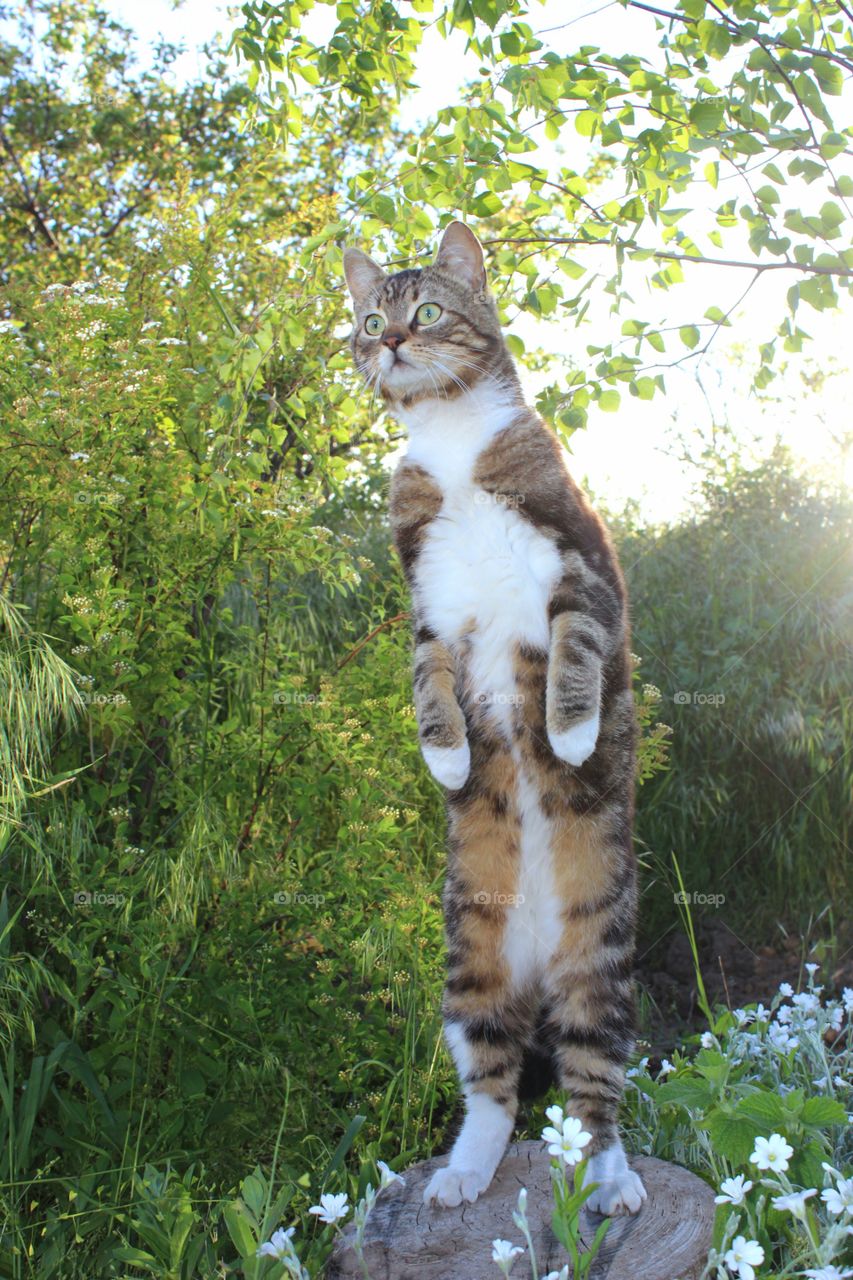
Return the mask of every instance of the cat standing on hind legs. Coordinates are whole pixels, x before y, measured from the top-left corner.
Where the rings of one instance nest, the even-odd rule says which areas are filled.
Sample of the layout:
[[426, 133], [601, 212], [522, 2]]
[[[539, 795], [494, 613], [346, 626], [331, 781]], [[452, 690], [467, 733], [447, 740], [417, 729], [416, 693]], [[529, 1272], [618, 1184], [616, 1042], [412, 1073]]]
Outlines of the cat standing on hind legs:
[[635, 733], [625, 591], [608, 533], [569, 475], [554, 434], [526, 404], [487, 283], [481, 245], [462, 223], [452, 222], [430, 266], [388, 275], [362, 251], [348, 248], [343, 263], [356, 314], [351, 349], [363, 377], [408, 430], [408, 450], [393, 476], [390, 507], [394, 539], [411, 592], [414, 633], [414, 697], [421, 749], [432, 775], [447, 790], [448, 862], [443, 898], [449, 958], [442, 1010], [445, 1035], [460, 1077], [467, 1113], [446, 1165], [431, 1180], [424, 1198], [448, 1207], [476, 1199], [493, 1177], [514, 1129], [520, 1086], [536, 1065], [548, 1067], [567, 1096], [566, 1108], [592, 1135], [588, 1178], [598, 1184], [589, 1206], [607, 1214], [636, 1213], [646, 1195], [640, 1179], [627, 1165], [617, 1129], [617, 1112], [633, 1038], [633, 957], [637, 882], [632, 843]]

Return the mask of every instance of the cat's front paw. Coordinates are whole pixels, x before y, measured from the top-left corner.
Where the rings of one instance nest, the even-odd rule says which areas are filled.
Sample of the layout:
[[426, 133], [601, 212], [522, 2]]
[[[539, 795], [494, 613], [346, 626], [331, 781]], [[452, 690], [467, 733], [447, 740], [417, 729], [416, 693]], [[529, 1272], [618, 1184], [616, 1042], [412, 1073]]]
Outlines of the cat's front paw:
[[549, 733], [548, 737], [553, 751], [558, 758], [575, 767], [582, 765], [592, 754], [597, 742], [600, 726], [600, 716], [597, 712], [593, 717], [576, 725], [560, 733]]
[[489, 1184], [490, 1180], [482, 1170], [468, 1170], [447, 1166], [436, 1171], [424, 1191], [423, 1199], [426, 1204], [435, 1203], [446, 1208], [459, 1206], [463, 1200], [473, 1203]]
[[470, 749], [467, 739], [462, 746], [457, 748], [445, 748], [422, 745], [422, 755], [433, 777], [443, 786], [451, 790], [456, 790], [463, 786], [469, 775], [471, 759]]

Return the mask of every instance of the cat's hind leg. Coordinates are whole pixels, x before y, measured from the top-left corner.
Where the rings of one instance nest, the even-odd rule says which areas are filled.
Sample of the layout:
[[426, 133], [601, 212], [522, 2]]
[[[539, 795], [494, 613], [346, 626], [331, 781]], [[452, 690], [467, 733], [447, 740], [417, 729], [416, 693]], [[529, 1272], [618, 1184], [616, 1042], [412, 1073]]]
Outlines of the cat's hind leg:
[[633, 955], [634, 951], [635, 880], [633, 859], [618, 803], [590, 818], [578, 818], [564, 830], [562, 890], [564, 929], [561, 944], [548, 975], [549, 1034], [559, 1086], [566, 1092], [565, 1114], [576, 1117], [593, 1137], [585, 1152], [590, 1156], [584, 1185], [598, 1184], [587, 1203], [590, 1209], [611, 1216], [637, 1212], [647, 1195], [640, 1179], [628, 1166], [617, 1128], [618, 1109], [624, 1087], [625, 1067], [634, 1043]]
[[460, 1016], [453, 1011], [453, 991], [445, 993], [445, 1037], [457, 1068], [465, 1100], [465, 1118], [451, 1151], [448, 1164], [435, 1172], [424, 1193], [424, 1200], [448, 1207], [475, 1200], [490, 1185], [513, 1131], [518, 1107], [518, 1086], [526, 1037], [531, 1020], [524, 1011], [513, 1004], [494, 1003], [479, 1015]]

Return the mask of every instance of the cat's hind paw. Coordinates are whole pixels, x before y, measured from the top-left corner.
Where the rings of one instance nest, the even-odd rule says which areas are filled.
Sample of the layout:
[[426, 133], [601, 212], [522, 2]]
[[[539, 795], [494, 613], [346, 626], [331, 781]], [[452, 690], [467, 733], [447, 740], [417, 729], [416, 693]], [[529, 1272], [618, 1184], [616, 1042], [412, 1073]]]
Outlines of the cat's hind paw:
[[549, 733], [548, 737], [553, 751], [558, 758], [575, 767], [582, 765], [593, 753], [598, 739], [601, 718], [597, 712], [593, 717], [576, 725], [560, 733]]
[[584, 1177], [584, 1185], [596, 1184], [585, 1205], [592, 1211], [610, 1217], [637, 1213], [646, 1197], [646, 1191], [639, 1176], [629, 1166], [621, 1142], [617, 1141], [609, 1147], [598, 1152], [590, 1158]]
[[469, 775], [471, 759], [470, 746], [466, 740], [460, 748], [446, 748], [423, 745], [421, 749], [425, 761], [433, 777], [443, 786], [451, 790], [456, 790], [463, 786]]
[[436, 1204], [447, 1208], [459, 1206], [463, 1201], [474, 1202], [487, 1187], [490, 1181], [484, 1171], [460, 1169], [446, 1166], [437, 1170], [426, 1187], [423, 1197], [425, 1204]]

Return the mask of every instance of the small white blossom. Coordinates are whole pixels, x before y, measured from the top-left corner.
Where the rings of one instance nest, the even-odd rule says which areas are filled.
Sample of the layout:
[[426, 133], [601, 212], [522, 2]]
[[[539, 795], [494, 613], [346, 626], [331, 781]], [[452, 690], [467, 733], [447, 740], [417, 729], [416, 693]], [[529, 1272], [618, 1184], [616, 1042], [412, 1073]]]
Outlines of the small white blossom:
[[841, 1270], [833, 1264], [828, 1264], [820, 1268], [814, 1269], [808, 1269], [800, 1274], [813, 1280], [849, 1280], [853, 1275], [853, 1270], [848, 1268]]
[[761, 1245], [740, 1235], [733, 1240], [732, 1246], [725, 1255], [724, 1261], [729, 1270], [740, 1277], [740, 1280], [754, 1280], [754, 1267], [764, 1262], [764, 1252]]
[[701, 1047], [705, 1049], [710, 1049], [715, 1047], [716, 1041], [715, 1036], [709, 1031], [703, 1032], [700, 1040]]
[[514, 1262], [515, 1258], [523, 1254], [524, 1250], [508, 1241], [497, 1238], [492, 1243], [492, 1259], [507, 1275], [509, 1266]]
[[327, 1193], [320, 1196], [320, 1204], [310, 1208], [309, 1212], [318, 1216], [321, 1221], [332, 1225], [347, 1215], [348, 1209], [348, 1197], [346, 1193], [334, 1194]]
[[660, 1078], [676, 1070], [673, 1064], [668, 1059], [664, 1058], [660, 1068], [658, 1078]]
[[853, 1177], [847, 1179], [839, 1178], [836, 1187], [825, 1189], [821, 1194], [821, 1198], [832, 1215], [853, 1214]]
[[549, 1155], [562, 1158], [567, 1165], [577, 1164], [583, 1157], [583, 1148], [591, 1141], [592, 1135], [584, 1130], [579, 1120], [571, 1116], [564, 1118], [561, 1131], [554, 1127], [546, 1127], [542, 1133], [542, 1139], [549, 1144]]
[[380, 1173], [380, 1185], [379, 1190], [383, 1190], [395, 1183], [398, 1182], [402, 1185], [406, 1185], [403, 1177], [390, 1169], [386, 1162], [380, 1160], [377, 1162]]
[[569, 1280], [569, 1269], [567, 1264], [559, 1272], [555, 1271], [549, 1272], [544, 1278], [544, 1280]]
[[715, 1197], [715, 1204], [729, 1203], [736, 1206], [743, 1203], [746, 1195], [753, 1187], [753, 1183], [744, 1179], [744, 1175], [739, 1175], [724, 1180], [721, 1184], [721, 1193]]
[[817, 995], [812, 992], [797, 993], [793, 997], [792, 1002], [796, 1008], [805, 1013], [815, 1013], [820, 1007], [820, 1001]]
[[768, 1139], [758, 1136], [750, 1160], [759, 1170], [768, 1170], [774, 1172], [786, 1172], [789, 1166], [789, 1160], [793, 1153], [793, 1149], [786, 1141], [783, 1136], [775, 1133]]
[[785, 998], [791, 998], [794, 993], [791, 984], [784, 982], [779, 985], [779, 993]]
[[821, 966], [816, 963], [807, 963], [804, 967], [808, 973], [810, 978], [813, 979], [815, 974]]
[[552, 1125], [558, 1129], [562, 1128], [564, 1118], [564, 1112], [561, 1106], [554, 1104], [546, 1108], [545, 1114]]
[[848, 1014], [853, 1013], [853, 988], [849, 987], [845, 987], [842, 992], [842, 1002], [845, 1010]]
[[769, 1027], [768, 1038], [772, 1047], [781, 1052], [786, 1052], [797, 1047], [799, 1042], [797, 1037], [791, 1036], [784, 1027], [775, 1022]]
[[805, 1215], [805, 1200], [817, 1194], [815, 1188], [774, 1197], [772, 1201], [773, 1207], [780, 1211], [788, 1211], [801, 1220]]
[[296, 1228], [292, 1227], [286, 1230], [280, 1229], [273, 1233], [270, 1241], [262, 1244], [257, 1251], [257, 1257], [272, 1257], [280, 1260], [291, 1253], [290, 1240]]
[[739, 1026], [743, 1026], [747, 1025], [753, 1021], [754, 1016], [751, 1012], [741, 1008], [737, 1008], [732, 1012]]

